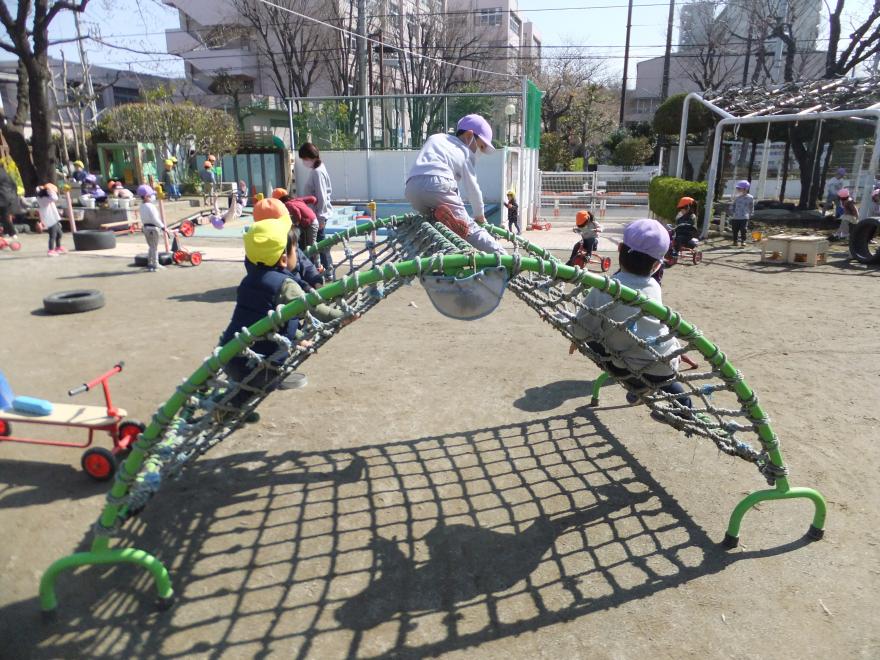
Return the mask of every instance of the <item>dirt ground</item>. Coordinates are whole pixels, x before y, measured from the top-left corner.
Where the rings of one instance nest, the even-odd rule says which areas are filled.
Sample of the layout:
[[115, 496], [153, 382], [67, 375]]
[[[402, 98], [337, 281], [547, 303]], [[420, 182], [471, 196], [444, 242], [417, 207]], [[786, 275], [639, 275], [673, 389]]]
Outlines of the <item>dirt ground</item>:
[[[880, 392], [880, 272], [849, 264], [840, 251], [823, 267], [802, 269], [759, 265], [757, 251], [709, 245], [702, 266], [675, 266], [664, 279], [664, 300], [719, 344], [758, 392], [781, 440], [793, 484], [818, 487], [830, 501], [826, 538], [817, 544], [804, 541], [812, 513], [806, 501], [766, 503], [745, 517], [740, 548], [728, 553], [719, 546], [731, 509], [743, 495], [766, 484], [753, 467], [652, 421], [643, 408], [627, 406], [621, 389], [609, 387], [599, 408], [586, 407], [595, 367], [567, 354], [566, 343], [510, 293], [487, 319], [467, 324], [439, 316], [419, 286], [404, 287], [307, 361], [308, 388], [274, 393], [261, 407], [262, 421], [237, 433], [167, 485], [119, 541], [157, 554], [170, 568], [178, 601], [169, 612], [156, 612], [150, 580], [135, 567], [94, 567], [60, 577], [58, 620], [42, 623], [36, 598], [39, 576], [54, 559], [85, 547], [105, 493], [80, 471], [78, 449], [0, 444], [0, 658], [456, 657], [461, 658], [879, 658], [880, 532], [877, 440]], [[65, 402], [67, 390], [124, 359], [126, 369], [111, 381], [114, 400], [136, 418], [147, 419], [210, 350], [229, 317], [241, 265], [216, 261], [149, 274], [97, 252], [46, 259], [42, 237], [26, 236], [22, 253], [0, 252], [2, 331], [0, 366], [17, 392]], [[100, 288], [108, 298], [105, 308], [85, 314], [49, 317], [40, 312], [43, 295], [71, 288]], [[81, 402], [101, 403], [97, 393], [84, 395]]]

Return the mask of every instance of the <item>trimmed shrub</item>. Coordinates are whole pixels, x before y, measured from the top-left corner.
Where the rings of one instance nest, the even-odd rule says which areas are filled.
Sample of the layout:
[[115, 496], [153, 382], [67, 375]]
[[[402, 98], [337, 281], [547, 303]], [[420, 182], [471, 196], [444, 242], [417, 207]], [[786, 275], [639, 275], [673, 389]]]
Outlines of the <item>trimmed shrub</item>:
[[681, 197], [686, 196], [694, 198], [698, 204], [698, 214], [703, 213], [707, 191], [707, 184], [703, 182], [695, 182], [668, 176], [661, 176], [652, 179], [649, 186], [649, 208], [656, 216], [670, 222], [674, 221], [676, 213], [676, 206]]

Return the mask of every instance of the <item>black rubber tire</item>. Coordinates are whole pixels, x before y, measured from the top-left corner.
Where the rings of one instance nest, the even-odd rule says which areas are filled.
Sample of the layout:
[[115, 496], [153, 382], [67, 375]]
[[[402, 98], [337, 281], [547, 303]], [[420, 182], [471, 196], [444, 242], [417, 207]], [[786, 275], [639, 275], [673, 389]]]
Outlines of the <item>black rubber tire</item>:
[[[168, 266], [173, 264], [173, 252], [158, 252], [158, 261], [160, 265]], [[146, 253], [135, 255], [134, 261], [134, 265], [140, 267], [147, 267], [148, 263], [148, 257]]]
[[880, 229], [880, 218], [874, 217], [863, 219], [852, 228], [851, 228], [849, 240], [849, 249], [851, 257], [863, 264], [872, 265], [880, 265], [880, 247], [877, 248], [875, 252], [871, 252], [870, 242], [877, 234]]
[[76, 251], [89, 251], [107, 249], [111, 249], [116, 247], [116, 237], [114, 233], [110, 231], [94, 230], [80, 230], [72, 234], [74, 244]]
[[53, 293], [43, 299], [43, 305], [46, 312], [53, 315], [85, 312], [102, 308], [105, 304], [104, 294], [98, 290], [79, 289]]

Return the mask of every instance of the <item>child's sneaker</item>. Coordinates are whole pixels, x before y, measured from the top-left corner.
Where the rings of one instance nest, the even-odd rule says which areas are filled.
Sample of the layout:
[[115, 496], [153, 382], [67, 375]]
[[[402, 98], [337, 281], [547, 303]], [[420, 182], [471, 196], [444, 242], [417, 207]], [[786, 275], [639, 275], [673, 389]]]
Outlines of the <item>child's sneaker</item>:
[[58, 256], [59, 253], [55, 250], [54, 249], [50, 249], [47, 253], [47, 256], [51, 257], [55, 257]]
[[56, 250], [57, 253], [60, 254], [66, 253], [67, 251], [63, 246], [59, 246]]

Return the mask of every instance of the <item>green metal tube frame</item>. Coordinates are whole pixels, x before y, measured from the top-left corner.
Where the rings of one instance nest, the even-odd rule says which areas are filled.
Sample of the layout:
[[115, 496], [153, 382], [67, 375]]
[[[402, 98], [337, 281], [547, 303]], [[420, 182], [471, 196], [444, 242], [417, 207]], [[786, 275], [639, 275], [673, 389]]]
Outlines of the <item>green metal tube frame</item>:
[[[158, 559], [144, 551], [132, 548], [109, 550], [109, 534], [115, 529], [123, 500], [129, 489], [131, 480], [138, 473], [148, 451], [158, 440], [167, 423], [160, 423], [160, 419], [171, 420], [180, 410], [190, 395], [243, 349], [242, 339], [235, 338], [223, 346], [197, 369], [158, 410], [120, 468], [130, 479], [115, 479], [99, 521], [99, 526], [107, 530], [106, 534], [96, 533], [90, 551], [59, 558], [44, 572], [39, 589], [41, 606], [46, 613], [56, 608], [55, 584], [59, 574], [69, 569], [92, 564], [133, 563], [151, 571], [160, 599], [167, 600], [174, 595], [167, 570]], [[515, 257], [475, 253], [432, 256], [380, 267], [346, 276], [325, 286], [274, 311], [248, 328], [253, 339], [272, 331], [310, 307], [364, 287], [400, 277], [406, 278], [439, 270], [451, 275], [466, 268], [477, 269], [499, 266], [512, 270], [516, 262]], [[638, 307], [672, 327], [682, 336], [689, 336], [696, 329], [677, 313], [610, 278], [534, 257], [524, 257], [519, 260], [519, 270], [542, 273], [557, 279], [572, 281], [579, 275], [581, 283], [619, 297], [623, 302]], [[743, 515], [758, 502], [773, 499], [807, 498], [813, 502], [816, 510], [810, 532], [812, 539], [821, 537], [825, 516], [825, 500], [818, 491], [806, 488], [791, 488], [784, 477], [776, 480], [775, 489], [758, 491], [749, 495], [738, 504], [730, 518], [725, 545], [732, 547], [736, 545]], [[777, 440], [762, 409], [756, 401], [749, 410], [761, 441], [773, 465], [782, 468], [784, 464]], [[724, 354], [709, 340], [698, 333], [690, 342], [725, 378], [734, 378], [737, 373]], [[394, 218], [361, 224], [349, 235], [363, 234], [398, 221]], [[741, 401], [753, 400], [753, 392], [743, 379], [737, 380], [733, 389]], [[337, 235], [327, 240], [337, 242], [343, 237]]]

